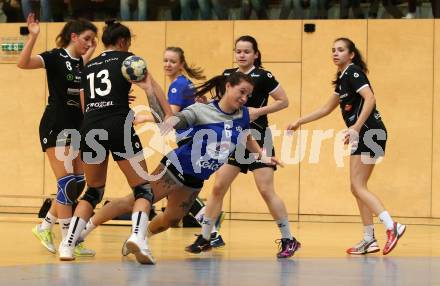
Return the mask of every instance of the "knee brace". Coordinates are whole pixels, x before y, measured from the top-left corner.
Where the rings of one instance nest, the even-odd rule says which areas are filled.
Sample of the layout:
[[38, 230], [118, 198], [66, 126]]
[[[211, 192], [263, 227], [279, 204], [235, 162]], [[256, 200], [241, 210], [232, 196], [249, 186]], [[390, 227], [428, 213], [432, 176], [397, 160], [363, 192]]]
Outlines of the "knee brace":
[[77, 199], [79, 195], [77, 191], [77, 189], [76, 180], [74, 175], [68, 175], [66, 176], [61, 178], [57, 180], [57, 185], [58, 187], [56, 199], [58, 203], [65, 205], [72, 205]]
[[101, 186], [103, 187], [96, 187], [98, 188], [92, 187], [88, 187], [86, 191], [82, 197], [81, 200], [84, 200], [88, 202], [92, 205], [93, 208], [95, 208], [97, 204], [101, 202], [104, 194], [105, 186]]
[[141, 198], [145, 199], [151, 203], [152, 205], [154, 200], [154, 195], [152, 191], [151, 187], [149, 183], [144, 183], [146, 184], [143, 184], [133, 187], [132, 188], [135, 199], [136, 200]]
[[75, 175], [75, 176], [77, 184], [77, 188], [78, 194], [79, 195], [83, 192], [86, 183], [84, 174], [79, 174]]

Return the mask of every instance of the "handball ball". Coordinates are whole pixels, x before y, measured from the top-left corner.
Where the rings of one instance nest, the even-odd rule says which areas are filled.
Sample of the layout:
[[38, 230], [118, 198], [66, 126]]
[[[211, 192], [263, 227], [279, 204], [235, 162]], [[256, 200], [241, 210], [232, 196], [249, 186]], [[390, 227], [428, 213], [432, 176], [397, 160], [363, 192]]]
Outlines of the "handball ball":
[[121, 69], [123, 76], [129, 81], [135, 81], [135, 82], [143, 80], [147, 74], [147, 70], [145, 61], [141, 58], [137, 56], [133, 55], [128, 57], [123, 61]]

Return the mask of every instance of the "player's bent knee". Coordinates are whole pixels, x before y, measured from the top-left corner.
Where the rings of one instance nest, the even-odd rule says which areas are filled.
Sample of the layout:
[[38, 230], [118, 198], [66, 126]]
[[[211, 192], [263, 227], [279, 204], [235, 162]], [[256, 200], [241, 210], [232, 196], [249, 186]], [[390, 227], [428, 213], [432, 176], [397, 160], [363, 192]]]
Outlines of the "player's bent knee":
[[149, 183], [144, 183], [146, 184], [143, 184], [133, 187], [132, 188], [135, 200], [140, 199], [144, 199], [148, 201], [152, 204], [154, 200], [154, 196], [153, 192]]
[[101, 202], [104, 194], [105, 188], [105, 186], [101, 186], [103, 187], [88, 187], [86, 191], [82, 197], [81, 200], [84, 200], [90, 203], [93, 208], [95, 208], [97, 204]]
[[76, 178], [75, 179], [75, 175], [67, 175], [57, 180], [57, 187], [58, 187], [56, 199], [58, 203], [65, 205], [72, 205], [77, 199], [79, 195]]

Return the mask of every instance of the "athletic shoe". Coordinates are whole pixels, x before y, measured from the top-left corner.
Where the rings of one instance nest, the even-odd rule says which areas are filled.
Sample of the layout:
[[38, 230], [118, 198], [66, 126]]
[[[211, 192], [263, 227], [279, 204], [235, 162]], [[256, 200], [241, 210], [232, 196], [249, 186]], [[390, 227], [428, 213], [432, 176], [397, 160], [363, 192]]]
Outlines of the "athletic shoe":
[[78, 242], [74, 249], [74, 256], [77, 257], [94, 257], [96, 254], [95, 250], [89, 249], [85, 247], [83, 242], [80, 242], [79, 244]]
[[211, 250], [212, 247], [209, 241], [203, 238], [203, 237], [201, 234], [197, 236], [197, 238], [194, 243], [190, 245], [185, 248], [185, 251], [196, 254], [207, 251]]
[[35, 236], [36, 238], [40, 240], [41, 243], [48, 251], [52, 253], [56, 253], [56, 249], [53, 242], [53, 235], [52, 231], [48, 229], [46, 230], [40, 230], [40, 225], [36, 225], [36, 226], [32, 228], [32, 232]]
[[127, 240], [126, 240], [123, 245], [121, 251], [122, 256], [127, 256], [131, 253], [127, 247]]
[[348, 254], [357, 255], [363, 255], [365, 254], [378, 252], [380, 249], [377, 243], [377, 239], [372, 239], [372, 240], [368, 242], [362, 239], [359, 243], [352, 247], [346, 250], [347, 255]]
[[387, 241], [384, 248], [383, 249], [383, 255], [386, 255], [392, 251], [397, 244], [398, 240], [402, 237], [405, 232], [406, 228], [406, 226], [397, 222], [394, 222], [394, 224], [393, 229], [392, 229], [386, 231], [387, 237]]
[[217, 248], [225, 246], [225, 243], [220, 234], [217, 233], [219, 232], [215, 232], [211, 233], [210, 243], [213, 248]]
[[146, 240], [140, 238], [135, 235], [131, 235], [129, 239], [126, 242], [126, 246], [129, 252], [134, 254], [136, 258], [137, 261], [142, 264], [155, 264], [156, 262], [149, 248]]
[[59, 254], [59, 259], [62, 261], [71, 261], [75, 259], [74, 254], [74, 247], [72, 247], [62, 241], [59, 246], [59, 250], [58, 248]]
[[295, 238], [291, 239], [286, 238], [282, 238], [282, 239], [275, 241], [278, 243], [280, 251], [277, 253], [277, 257], [280, 258], [288, 258], [294, 255], [294, 254], [301, 246], [300, 242], [298, 242]]

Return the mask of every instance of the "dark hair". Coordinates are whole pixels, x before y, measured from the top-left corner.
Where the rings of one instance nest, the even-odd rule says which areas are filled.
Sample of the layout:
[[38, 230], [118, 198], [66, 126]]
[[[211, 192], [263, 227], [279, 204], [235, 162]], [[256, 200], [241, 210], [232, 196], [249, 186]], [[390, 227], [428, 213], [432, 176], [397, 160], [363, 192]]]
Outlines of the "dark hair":
[[[232, 86], [235, 86], [239, 84], [243, 81], [249, 82], [254, 87], [254, 82], [252, 78], [248, 75], [240, 72], [235, 72], [228, 76], [220, 75], [212, 78], [204, 83], [196, 87], [196, 91], [194, 97], [202, 96], [208, 92], [212, 93], [211, 94], [213, 99], [221, 99], [225, 93], [226, 89], [226, 83], [228, 83]], [[214, 94], [213, 92], [214, 89]]]
[[203, 70], [202, 68], [193, 66], [194, 65], [188, 66], [188, 65], [186, 61], [183, 49], [179, 47], [167, 47], [164, 51], [169, 51], [177, 53], [179, 57], [180, 62], [183, 63], [183, 68], [190, 78], [198, 79], [199, 80], [203, 80], [207, 78], [203, 74]]
[[260, 50], [258, 48], [258, 44], [255, 38], [249, 35], [245, 35], [240, 37], [235, 41], [235, 46], [239, 41], [250, 42], [255, 53], [259, 54], [258, 55], [257, 59], [254, 60], [254, 66], [258, 68], [263, 68], [262, 63], [262, 58]]
[[68, 46], [71, 40], [71, 34], [74, 33], [78, 35], [79, 35], [83, 32], [89, 30], [93, 31], [96, 35], [97, 31], [97, 27], [94, 24], [87, 20], [83, 19], [79, 19], [77, 20], [71, 20], [66, 23], [61, 31], [57, 36], [56, 39], [56, 43], [58, 47], [60, 47], [64, 48]]
[[118, 22], [117, 23], [115, 19], [105, 20], [106, 25], [103, 30], [102, 40], [103, 44], [107, 47], [107, 46], [116, 45], [117, 43], [120, 39], [124, 39], [126, 42], [130, 42], [132, 36], [129, 28], [126, 26]]
[[[364, 61], [362, 56], [360, 52], [355, 45], [354, 42], [347, 38], [341, 37], [342, 38], [338, 38], [333, 42], [342, 41], [345, 43], [345, 44], [350, 53], [354, 53], [354, 58], [353, 56], [352, 63], [353, 63], [361, 68], [363, 72], [368, 73], [368, 70], [367, 65]], [[335, 85], [336, 85], [341, 74], [340, 70], [336, 75], [336, 79], [332, 82], [334, 86]]]

